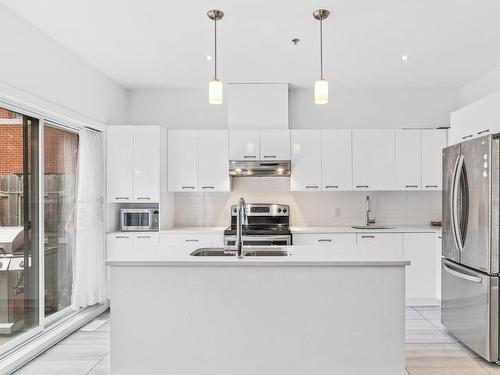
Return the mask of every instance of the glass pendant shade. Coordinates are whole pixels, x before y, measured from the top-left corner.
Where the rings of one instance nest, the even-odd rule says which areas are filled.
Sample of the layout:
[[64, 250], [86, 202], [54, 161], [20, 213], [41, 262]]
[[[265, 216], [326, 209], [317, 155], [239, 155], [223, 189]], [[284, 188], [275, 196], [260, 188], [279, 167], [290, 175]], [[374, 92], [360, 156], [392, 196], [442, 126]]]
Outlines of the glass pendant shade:
[[315, 82], [315, 104], [327, 104], [328, 102], [328, 81], [323, 79], [321, 79]]
[[212, 104], [222, 104], [223, 102], [223, 85], [221, 81], [214, 79], [209, 82], [209, 103]]

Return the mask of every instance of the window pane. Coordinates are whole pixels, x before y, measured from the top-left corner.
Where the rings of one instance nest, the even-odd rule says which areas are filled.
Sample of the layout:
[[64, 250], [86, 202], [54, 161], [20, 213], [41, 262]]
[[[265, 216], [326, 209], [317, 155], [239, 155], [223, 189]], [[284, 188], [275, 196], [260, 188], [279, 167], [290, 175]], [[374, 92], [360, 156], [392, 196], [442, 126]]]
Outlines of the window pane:
[[75, 224], [76, 178], [78, 146], [78, 134], [49, 125], [44, 125], [44, 232], [45, 308], [45, 317], [70, 306], [73, 277], [73, 265], [75, 242], [74, 230]]
[[37, 326], [39, 322], [38, 248], [38, 149], [38, 121], [4, 109], [0, 108], [0, 344], [5, 343], [15, 336]]

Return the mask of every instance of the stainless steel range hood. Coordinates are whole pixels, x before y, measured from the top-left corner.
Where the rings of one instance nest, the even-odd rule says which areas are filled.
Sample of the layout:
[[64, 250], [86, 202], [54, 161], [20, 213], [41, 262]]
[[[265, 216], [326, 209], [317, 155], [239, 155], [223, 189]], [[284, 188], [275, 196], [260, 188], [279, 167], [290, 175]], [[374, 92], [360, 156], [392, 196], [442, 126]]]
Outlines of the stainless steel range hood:
[[283, 161], [229, 161], [229, 175], [235, 177], [290, 177], [291, 164], [289, 160]]

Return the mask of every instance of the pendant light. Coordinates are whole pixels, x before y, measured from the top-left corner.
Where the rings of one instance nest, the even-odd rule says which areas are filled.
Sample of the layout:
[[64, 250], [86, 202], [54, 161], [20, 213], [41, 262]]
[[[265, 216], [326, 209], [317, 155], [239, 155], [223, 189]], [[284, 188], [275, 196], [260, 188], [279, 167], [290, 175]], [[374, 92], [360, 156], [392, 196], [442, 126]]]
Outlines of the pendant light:
[[315, 98], [315, 104], [328, 104], [328, 80], [324, 79], [323, 72], [323, 22], [330, 14], [329, 10], [325, 9], [319, 9], [313, 12], [313, 17], [320, 22], [320, 79], [315, 82], [314, 92]]
[[219, 21], [223, 18], [224, 14], [221, 10], [212, 9], [207, 12], [209, 18], [214, 21], [214, 79], [209, 82], [209, 104], [223, 104], [223, 86], [222, 82], [217, 79], [217, 21]]

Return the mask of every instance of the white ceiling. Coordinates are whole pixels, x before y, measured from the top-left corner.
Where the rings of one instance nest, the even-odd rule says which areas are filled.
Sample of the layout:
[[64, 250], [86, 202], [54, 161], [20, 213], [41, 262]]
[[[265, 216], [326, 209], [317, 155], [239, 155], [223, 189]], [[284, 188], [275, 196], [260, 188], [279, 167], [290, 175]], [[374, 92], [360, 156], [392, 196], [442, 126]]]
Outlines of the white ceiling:
[[[206, 61], [206, 54], [213, 54], [213, 25], [206, 16], [208, 8], [220, 8], [226, 13], [219, 27], [220, 79], [226, 82], [287, 82], [299, 86], [310, 86], [319, 76], [318, 22], [310, 15], [315, 8], [326, 7], [333, 13], [324, 25], [325, 57], [325, 74], [331, 86], [354, 87], [459, 87], [500, 65], [500, 0], [213, 0], [104, 0], [0, 0], [6, 5], [64, 46], [128, 89], [147, 88], [205, 88], [212, 74], [213, 61]], [[300, 44], [294, 47], [290, 41], [295, 37], [300, 38]], [[407, 64], [400, 61], [403, 54], [410, 56]]]

